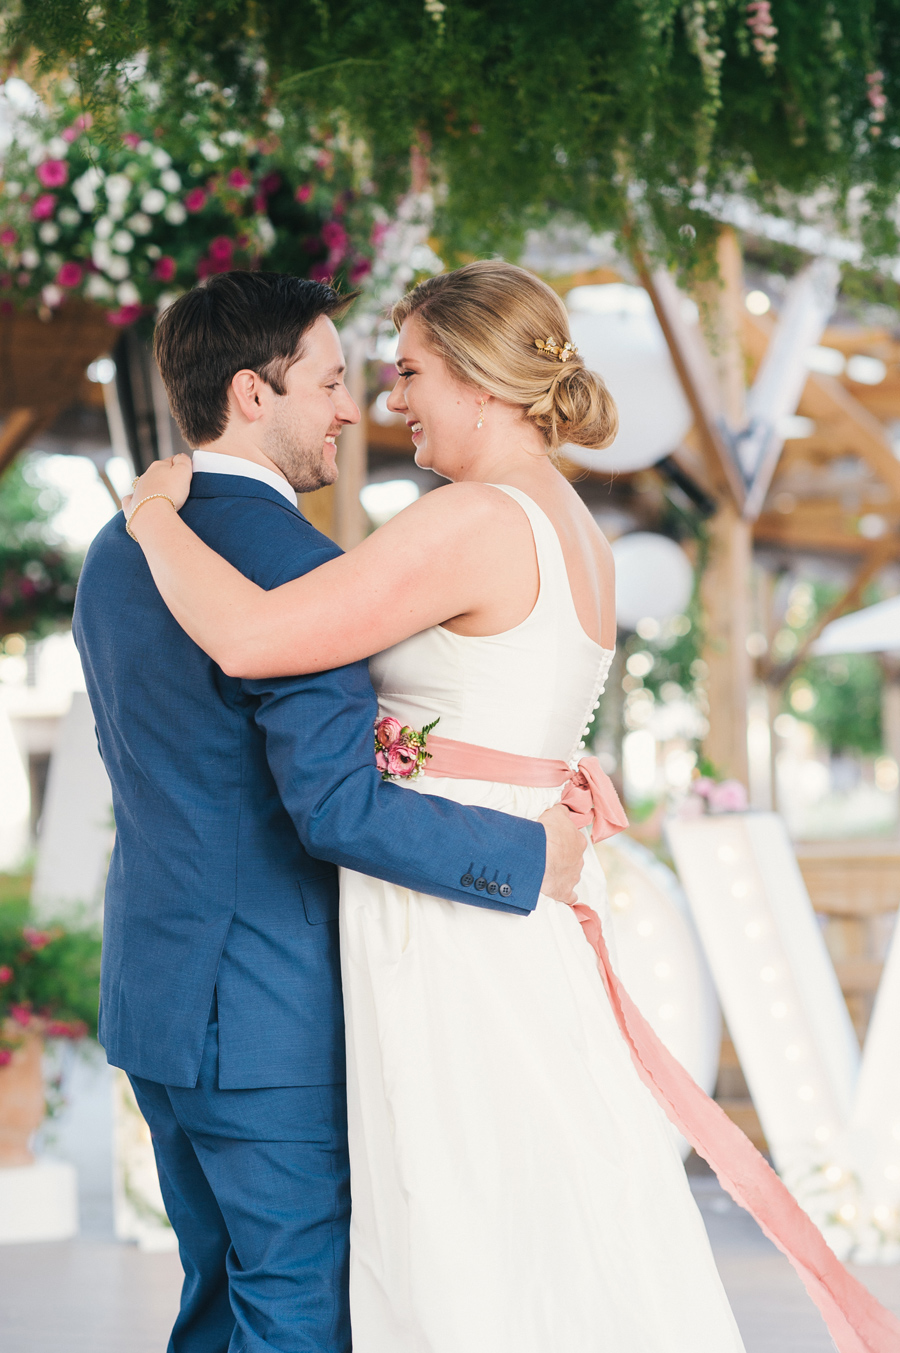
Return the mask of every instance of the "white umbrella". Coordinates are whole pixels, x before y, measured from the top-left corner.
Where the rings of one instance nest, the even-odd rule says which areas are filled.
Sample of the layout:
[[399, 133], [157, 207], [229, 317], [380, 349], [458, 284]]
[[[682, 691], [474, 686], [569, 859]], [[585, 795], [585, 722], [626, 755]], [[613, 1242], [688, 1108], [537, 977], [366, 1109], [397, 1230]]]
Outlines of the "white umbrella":
[[900, 652], [900, 595], [838, 618], [826, 626], [811, 648], [811, 652], [817, 656], [824, 655], [871, 652]]

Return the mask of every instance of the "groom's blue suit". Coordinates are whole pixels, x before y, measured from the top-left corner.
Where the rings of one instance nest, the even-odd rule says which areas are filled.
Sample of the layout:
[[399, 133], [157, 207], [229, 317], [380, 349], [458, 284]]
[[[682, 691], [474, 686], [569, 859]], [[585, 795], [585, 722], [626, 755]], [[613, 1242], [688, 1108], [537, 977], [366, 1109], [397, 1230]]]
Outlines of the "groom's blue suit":
[[[345, 1353], [350, 1344], [346, 1286], [349, 1200], [344, 1093], [344, 1052], [337, 921], [337, 863], [440, 897], [526, 914], [536, 903], [544, 867], [544, 834], [539, 825], [382, 784], [373, 762], [375, 700], [365, 663], [303, 677], [262, 680], [230, 679], [187, 637], [165, 609], [140, 550], [117, 517], [97, 536], [85, 562], [76, 607], [75, 632], [112, 789], [117, 833], [107, 884], [101, 993], [101, 1037], [110, 1061], [128, 1072], [152, 1132], [166, 1205], [179, 1239], [187, 1278], [169, 1353]], [[263, 587], [272, 588], [321, 564], [339, 552], [276, 489], [250, 478], [205, 473], [195, 475], [184, 519], [205, 541]], [[509, 899], [473, 889], [472, 874], [511, 883]]]

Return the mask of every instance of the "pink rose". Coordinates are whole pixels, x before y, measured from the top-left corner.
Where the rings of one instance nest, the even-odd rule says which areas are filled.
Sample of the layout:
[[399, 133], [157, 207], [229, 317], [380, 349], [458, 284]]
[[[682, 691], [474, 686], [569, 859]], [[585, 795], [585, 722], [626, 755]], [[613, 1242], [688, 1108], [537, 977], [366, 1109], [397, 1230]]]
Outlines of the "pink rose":
[[123, 135], [122, 140], [132, 149], [136, 149], [142, 138], [137, 133], [127, 133]]
[[387, 771], [388, 763], [385, 753], [379, 749], [376, 752], [375, 759], [376, 767], [383, 773]]
[[389, 774], [400, 777], [410, 777], [418, 767], [419, 747], [408, 743], [405, 739], [401, 739], [390, 747], [387, 755], [388, 769]]
[[716, 782], [709, 777], [701, 776], [693, 780], [690, 787], [692, 792], [702, 798], [708, 798]]
[[0, 1048], [0, 1067], [8, 1065], [12, 1059], [12, 1050], [5, 1048]]
[[51, 188], [61, 187], [68, 181], [68, 168], [65, 161], [57, 159], [50, 159], [37, 166], [36, 171], [37, 178], [44, 187]]
[[252, 182], [249, 177], [241, 168], [234, 168], [228, 173], [227, 180], [229, 186], [234, 189], [241, 190], [248, 188]]
[[208, 251], [210, 259], [216, 262], [231, 261], [233, 253], [233, 243], [231, 239], [225, 236], [217, 236], [210, 242]]
[[117, 327], [126, 327], [134, 323], [142, 315], [142, 307], [138, 304], [122, 305], [118, 310], [107, 312], [107, 322]]
[[54, 214], [56, 203], [56, 195], [47, 193], [49, 194], [43, 194], [36, 199], [31, 209], [31, 217], [35, 220], [46, 220]]
[[398, 720], [387, 715], [376, 724], [375, 735], [378, 742], [385, 750], [391, 747], [399, 740], [402, 730], [402, 726]]
[[79, 285], [83, 276], [83, 269], [78, 263], [71, 261], [64, 262], [58, 272], [56, 278], [56, 282], [61, 286], [67, 288], [73, 288]]
[[709, 810], [713, 813], [740, 812], [746, 811], [748, 806], [746, 790], [742, 783], [732, 779], [714, 785], [708, 795]]
[[156, 263], [154, 267], [153, 274], [156, 279], [164, 282], [168, 282], [172, 281], [176, 273], [176, 260], [171, 256], [163, 255]]
[[9, 246], [15, 244], [18, 238], [18, 233], [14, 229], [8, 228], [0, 232], [0, 245]]
[[184, 199], [184, 205], [187, 211], [191, 213], [198, 213], [203, 209], [207, 201], [207, 193], [203, 188], [197, 187], [188, 192]]
[[10, 1008], [10, 1014], [14, 1021], [22, 1027], [28, 1027], [32, 1018], [30, 1009], [22, 1005], [17, 1005]]
[[295, 192], [295, 199], [302, 204], [308, 202], [312, 194], [312, 186], [307, 183], [298, 187]]
[[49, 932], [41, 931], [31, 927], [25, 927], [23, 930], [23, 937], [29, 946], [34, 950], [39, 951], [48, 945], [51, 941], [53, 937]]
[[0, 966], [0, 985], [8, 984], [13, 978], [13, 969], [7, 965]]

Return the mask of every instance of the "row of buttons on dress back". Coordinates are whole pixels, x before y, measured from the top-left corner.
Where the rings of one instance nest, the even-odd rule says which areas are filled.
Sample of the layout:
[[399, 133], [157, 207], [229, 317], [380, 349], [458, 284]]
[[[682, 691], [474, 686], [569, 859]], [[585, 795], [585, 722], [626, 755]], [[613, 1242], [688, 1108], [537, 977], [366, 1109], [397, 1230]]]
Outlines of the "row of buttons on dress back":
[[499, 885], [496, 880], [497, 870], [493, 880], [489, 881], [484, 877], [484, 865], [481, 873], [476, 879], [472, 872], [473, 864], [471, 864], [468, 871], [460, 878], [461, 885], [465, 888], [473, 887], [479, 891], [485, 891], [492, 896], [499, 894], [503, 898], [511, 897], [512, 889], [508, 879], [512, 876], [507, 875], [507, 882]]

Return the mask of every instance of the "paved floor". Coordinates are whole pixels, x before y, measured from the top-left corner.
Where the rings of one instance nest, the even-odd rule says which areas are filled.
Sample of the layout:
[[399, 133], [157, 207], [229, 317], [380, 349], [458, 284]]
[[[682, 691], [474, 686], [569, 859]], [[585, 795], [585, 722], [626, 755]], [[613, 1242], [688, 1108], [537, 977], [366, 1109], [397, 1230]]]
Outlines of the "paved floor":
[[[180, 1268], [176, 1254], [143, 1254], [132, 1247], [114, 1243], [102, 1233], [99, 1209], [86, 1235], [74, 1242], [0, 1247], [0, 1348], [6, 1353], [165, 1353], [168, 1332], [176, 1310], [180, 1283]], [[719, 1267], [749, 1353], [833, 1353], [833, 1345], [788, 1262], [763, 1238], [753, 1222], [730, 1202], [710, 1176], [692, 1176], [692, 1184], [707, 1225]], [[855, 1270], [881, 1300], [900, 1314], [900, 1267]]]

